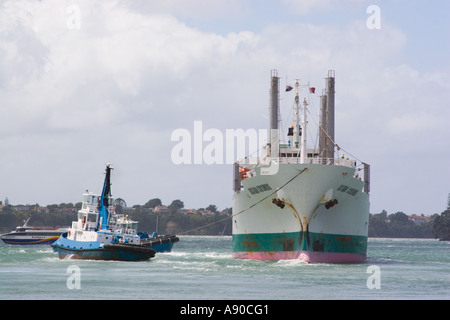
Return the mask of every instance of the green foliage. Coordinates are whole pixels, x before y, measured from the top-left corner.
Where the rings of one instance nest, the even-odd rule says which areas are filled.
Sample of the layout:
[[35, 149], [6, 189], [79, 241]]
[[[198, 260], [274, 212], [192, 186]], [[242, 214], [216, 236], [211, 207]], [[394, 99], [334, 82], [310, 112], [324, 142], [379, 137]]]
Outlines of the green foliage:
[[31, 217], [31, 218], [28, 222], [28, 226], [43, 226], [52, 227], [56, 226], [65, 227], [71, 226], [72, 221], [76, 220], [76, 213], [64, 213], [58, 212], [40, 213], [33, 211], [29, 212], [0, 212], [0, 233], [4, 233], [9, 232], [13, 230], [18, 226], [23, 225], [26, 220]]
[[[232, 235], [231, 208], [224, 209], [221, 214], [217, 212], [217, 206], [211, 204], [205, 208], [213, 214], [203, 215], [199, 213], [200, 209], [186, 214], [178, 213], [178, 209], [184, 208], [184, 203], [180, 199], [175, 200], [168, 206], [170, 213], [154, 213], [153, 208], [163, 204], [159, 198], [153, 198], [143, 205], [135, 205], [131, 208], [116, 207], [117, 212], [128, 215], [132, 219], [138, 221], [138, 231], [144, 231], [150, 234], [155, 230], [160, 234], [211, 235]], [[390, 214], [383, 210], [380, 214], [369, 214], [369, 237], [406, 238], [438, 238], [442, 240], [450, 240], [450, 208], [440, 215], [434, 214], [429, 221], [422, 224], [415, 224], [403, 211]], [[5, 206], [0, 213], [0, 233], [8, 232], [21, 225], [30, 217], [29, 225], [36, 226], [70, 226], [72, 221], [76, 220], [76, 212], [80, 209], [82, 204], [61, 203], [47, 206], [48, 212], [37, 212], [35, 207], [28, 211], [15, 211], [11, 205]]]
[[184, 204], [181, 200], [177, 199], [178, 200], [173, 200], [171, 204], [168, 207], [170, 211], [172, 214], [176, 213], [178, 209], [180, 209], [184, 208]]
[[149, 208], [154, 208], [158, 206], [162, 205], [162, 201], [158, 198], [156, 198], [149, 200], [144, 206], [144, 207]]
[[409, 216], [402, 212], [398, 212], [393, 214], [388, 215], [386, 211], [383, 210], [380, 214], [370, 214], [369, 219], [369, 237], [403, 238], [433, 238], [433, 221], [434, 215], [429, 221], [422, 224], [415, 224], [413, 221], [409, 220]]
[[433, 233], [434, 237], [444, 241], [450, 241], [450, 209], [446, 209], [440, 216], [436, 216], [433, 223]]
[[144, 231], [150, 234], [154, 231], [156, 231], [160, 234], [174, 234], [197, 235], [231, 235], [231, 219], [229, 215], [216, 213], [212, 215], [203, 215], [194, 213], [186, 214], [175, 213], [159, 214], [154, 213], [148, 209], [140, 206], [139, 207], [135, 206], [128, 214], [131, 219], [134, 220], [139, 221], [138, 227], [138, 231]]
[[216, 206], [212, 204], [210, 205], [207, 207], [206, 206], [206, 210], [210, 210], [212, 212], [217, 212], [217, 206]]

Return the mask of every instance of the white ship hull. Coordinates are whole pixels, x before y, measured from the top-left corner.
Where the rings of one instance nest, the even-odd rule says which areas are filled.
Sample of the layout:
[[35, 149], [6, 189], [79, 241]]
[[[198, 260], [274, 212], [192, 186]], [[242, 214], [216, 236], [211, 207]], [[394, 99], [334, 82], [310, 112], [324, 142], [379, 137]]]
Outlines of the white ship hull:
[[233, 253], [236, 258], [265, 260], [300, 259], [309, 262], [356, 262], [365, 260], [366, 256], [369, 210], [369, 196], [362, 191], [364, 183], [354, 176], [355, 169], [350, 166], [314, 164], [280, 164], [277, 174], [263, 174], [267, 167], [256, 167], [252, 173], [254, 176], [242, 181], [243, 189], [234, 193], [233, 202]]

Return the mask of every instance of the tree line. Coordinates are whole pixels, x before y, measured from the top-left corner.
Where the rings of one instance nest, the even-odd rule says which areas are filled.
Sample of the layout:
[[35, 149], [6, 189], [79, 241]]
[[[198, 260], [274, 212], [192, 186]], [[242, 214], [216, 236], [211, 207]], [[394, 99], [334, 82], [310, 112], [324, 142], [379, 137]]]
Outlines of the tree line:
[[[203, 215], [191, 213], [185, 214], [175, 213], [159, 214], [142, 210], [132, 210], [127, 214], [131, 220], [138, 221], [138, 231], [143, 231], [150, 234], [155, 231], [161, 234], [205, 235], [231, 235], [231, 223], [230, 214], [223, 214], [215, 213], [211, 215]], [[0, 212], [0, 233], [4, 233], [12, 231], [18, 226], [23, 225], [26, 220], [31, 217], [28, 223], [29, 226], [44, 226], [51, 227], [55, 226], [68, 227], [77, 219], [77, 214], [64, 212], [60, 213], [53, 212], [47, 213], [30, 211], [26, 213], [22, 212], [8, 212], [6, 213]]]
[[[129, 218], [138, 222], [138, 232], [143, 231], [150, 234], [155, 231], [161, 234], [211, 235], [231, 235], [231, 208], [227, 208], [219, 212], [216, 205], [211, 204], [203, 208], [193, 209], [186, 213], [180, 213], [179, 210], [184, 208], [184, 202], [178, 199], [173, 201], [167, 207], [169, 212], [163, 213], [157, 213], [154, 208], [164, 205], [160, 199], [156, 198], [148, 201], [143, 205], [135, 205], [131, 208], [121, 206], [119, 200], [116, 205], [116, 213], [128, 215]], [[28, 226], [71, 226], [73, 221], [77, 220], [77, 211], [81, 208], [82, 202], [74, 204], [70, 203], [65, 203], [48, 205], [46, 211], [39, 210], [39, 205], [29, 206], [29, 210], [25, 211], [16, 211], [13, 206], [9, 205], [4, 207], [0, 214], [0, 233], [4, 233], [8, 232], [23, 224], [29, 218]], [[208, 212], [207, 216], [203, 212]]]
[[448, 241], [450, 240], [450, 208], [439, 214], [432, 215], [428, 221], [418, 224], [410, 220], [408, 215], [402, 212], [398, 212], [393, 214], [388, 214], [384, 209], [381, 213], [369, 215], [369, 237], [400, 238], [433, 238]]

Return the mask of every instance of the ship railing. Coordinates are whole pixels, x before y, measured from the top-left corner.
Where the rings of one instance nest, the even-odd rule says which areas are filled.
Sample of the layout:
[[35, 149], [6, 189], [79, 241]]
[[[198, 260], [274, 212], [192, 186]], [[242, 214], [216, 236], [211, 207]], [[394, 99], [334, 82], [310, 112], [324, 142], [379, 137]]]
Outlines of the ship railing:
[[[281, 164], [301, 164], [301, 158], [297, 157], [286, 157], [270, 158], [266, 157], [262, 158], [252, 157], [247, 157], [249, 158], [242, 159], [237, 162], [238, 166], [248, 169], [253, 169], [257, 166], [266, 166], [272, 165], [272, 161]], [[332, 165], [343, 166], [353, 168], [357, 168], [357, 161], [355, 160], [340, 158], [333, 158], [313, 157], [309, 157], [305, 159], [304, 164], [317, 164]]]
[[[358, 165], [357, 164], [355, 160], [346, 159], [338, 158], [330, 158], [314, 157], [310, 157], [305, 159], [304, 164], [316, 164], [333, 165], [349, 167], [354, 168]], [[300, 158], [296, 157], [283, 157], [278, 159], [279, 163], [284, 164], [298, 164], [302, 163]]]
[[[272, 166], [274, 164], [301, 164], [301, 159], [297, 157], [288, 157], [272, 158], [266, 157], [264, 158], [247, 158], [237, 161], [234, 165], [234, 172], [233, 185], [234, 191], [238, 191], [242, 189], [241, 181], [254, 176], [256, 167]], [[347, 167], [355, 169], [354, 177], [363, 181], [364, 181], [364, 192], [368, 194], [370, 193], [370, 165], [363, 162], [342, 158], [334, 158], [310, 157], [303, 163], [310, 164], [317, 164], [341, 166]]]

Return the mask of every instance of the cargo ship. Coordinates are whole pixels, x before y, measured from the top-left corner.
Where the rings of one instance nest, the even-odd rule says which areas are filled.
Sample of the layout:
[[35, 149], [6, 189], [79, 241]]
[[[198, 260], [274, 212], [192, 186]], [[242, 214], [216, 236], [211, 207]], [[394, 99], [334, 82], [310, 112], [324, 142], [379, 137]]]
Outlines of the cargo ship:
[[[270, 80], [269, 127], [267, 143], [263, 157], [247, 157], [234, 163], [233, 184], [233, 229], [232, 234], [233, 256], [240, 259], [273, 260], [296, 259], [310, 263], [355, 263], [365, 261], [367, 256], [368, 223], [369, 217], [370, 165], [351, 156], [335, 143], [335, 74], [333, 70], [328, 71], [325, 87], [320, 98], [320, 121], [309, 118], [309, 106], [315, 94], [315, 89], [307, 84], [301, 85], [297, 79], [294, 86], [286, 86], [286, 91], [294, 91], [292, 124], [287, 131], [286, 136], [282, 141], [279, 125], [279, 107], [280, 83], [277, 70], [272, 70]], [[310, 126], [316, 122], [317, 147], [309, 146], [307, 136]]]

